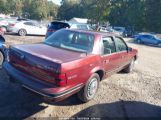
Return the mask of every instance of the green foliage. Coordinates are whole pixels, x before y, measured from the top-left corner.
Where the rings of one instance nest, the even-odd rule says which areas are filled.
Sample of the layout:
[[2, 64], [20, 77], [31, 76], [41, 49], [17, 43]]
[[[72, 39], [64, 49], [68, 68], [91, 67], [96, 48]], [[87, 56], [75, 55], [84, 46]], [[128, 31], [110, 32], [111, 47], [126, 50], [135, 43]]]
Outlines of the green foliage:
[[16, 16], [21, 16], [33, 19], [41, 20], [43, 19], [47, 19], [51, 17], [51, 15], [54, 19], [56, 17], [58, 9], [58, 5], [54, 4], [53, 2], [46, 0], [0, 0], [0, 13], [11, 14], [12, 14]]
[[13, 14], [17, 16], [23, 16], [28, 18], [40, 20], [45, 19], [54, 18], [59, 18], [62, 20], [68, 20], [74, 17], [87, 18], [91, 20], [91, 22], [96, 23], [105, 23], [109, 21], [111, 25], [130, 27], [132, 27], [136, 30], [140, 31], [141, 30], [146, 31], [161, 32], [161, 0], [62, 0], [61, 5], [62, 6], [58, 6], [53, 3], [53, 2], [46, 0], [0, 0], [0, 13]]
[[144, 23], [145, 17], [144, 12], [145, 14], [145, 9], [144, 2], [141, 0], [115, 0], [115, 1], [113, 0], [111, 9], [110, 13], [108, 17], [109, 20], [112, 25], [123, 26], [127, 27], [130, 26], [136, 28], [134, 29], [139, 29], [144, 28], [142, 27], [146, 25]]
[[136, 30], [141, 31], [141, 30], [146, 31], [161, 32], [161, 0], [62, 0], [62, 3], [58, 12], [58, 16], [59, 18], [64, 20], [68, 20], [74, 17], [88, 18], [89, 19], [95, 23], [104, 23], [109, 21], [111, 25], [119, 26], [132, 27]]

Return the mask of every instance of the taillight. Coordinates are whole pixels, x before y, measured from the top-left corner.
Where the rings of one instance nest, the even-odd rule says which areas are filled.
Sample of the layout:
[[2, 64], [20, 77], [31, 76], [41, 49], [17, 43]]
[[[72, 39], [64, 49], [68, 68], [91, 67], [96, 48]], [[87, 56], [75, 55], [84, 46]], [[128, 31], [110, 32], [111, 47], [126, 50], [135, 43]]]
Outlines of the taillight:
[[54, 30], [53, 29], [49, 29], [46, 31], [50, 32], [54, 32]]
[[13, 26], [11, 27], [15, 26], [15, 24], [11, 24], [8, 26]]
[[67, 83], [67, 79], [66, 74], [60, 74], [55, 76], [56, 84], [57, 85], [61, 87], [61, 86], [65, 86]]

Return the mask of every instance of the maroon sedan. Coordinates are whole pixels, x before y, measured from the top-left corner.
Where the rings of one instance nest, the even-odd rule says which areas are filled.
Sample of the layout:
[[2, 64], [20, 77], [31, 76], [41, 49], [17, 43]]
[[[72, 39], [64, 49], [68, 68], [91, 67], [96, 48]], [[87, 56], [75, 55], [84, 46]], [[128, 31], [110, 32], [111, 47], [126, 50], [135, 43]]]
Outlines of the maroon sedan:
[[22, 86], [30, 90], [43, 96], [48, 100], [59, 101], [64, 99], [72, 95], [77, 93], [81, 101], [86, 102], [93, 99], [98, 89], [99, 83], [101, 81], [112, 74], [122, 70], [128, 73], [132, 71], [134, 64], [137, 59], [137, 50], [131, 48], [127, 46], [127, 45], [121, 37], [112, 34], [95, 32], [89, 31], [75, 30], [71, 30], [63, 29], [57, 31], [42, 43], [25, 45], [17, 45], [10, 47], [8, 55], [8, 61], [4, 63], [4, 67], [10, 76], [20, 82]]

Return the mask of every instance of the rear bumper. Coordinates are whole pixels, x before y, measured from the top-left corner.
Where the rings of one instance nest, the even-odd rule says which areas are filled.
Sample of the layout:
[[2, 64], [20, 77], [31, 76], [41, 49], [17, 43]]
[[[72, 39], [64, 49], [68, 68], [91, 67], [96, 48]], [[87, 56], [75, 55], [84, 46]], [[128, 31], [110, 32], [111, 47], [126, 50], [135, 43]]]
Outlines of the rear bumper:
[[46, 100], [58, 101], [63, 100], [68, 97], [78, 92], [83, 86], [83, 84], [80, 84], [69, 88], [68, 86], [64, 87], [57, 87], [53, 85], [47, 83], [43, 81], [38, 80], [28, 75], [27, 75], [20, 71], [16, 69], [11, 65], [7, 62], [6, 61], [3, 65], [4, 68], [8, 74], [10, 76], [16, 80], [25, 88], [46, 98], [48, 99]]

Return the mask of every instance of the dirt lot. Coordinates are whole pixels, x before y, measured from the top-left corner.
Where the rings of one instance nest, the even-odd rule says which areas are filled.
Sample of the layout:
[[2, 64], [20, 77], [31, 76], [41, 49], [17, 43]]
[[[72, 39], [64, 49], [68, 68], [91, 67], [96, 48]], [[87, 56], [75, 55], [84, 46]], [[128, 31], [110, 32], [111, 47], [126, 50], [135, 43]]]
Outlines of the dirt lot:
[[[135, 44], [131, 42], [128, 42], [129, 45], [133, 47], [138, 49], [139, 53], [139, 58], [138, 63], [135, 68], [134, 72], [128, 74], [120, 73], [116, 74], [105, 80], [100, 84], [100, 88], [96, 98], [88, 103], [84, 104], [80, 103], [75, 95], [64, 101], [58, 103], [48, 104], [44, 103], [42, 99], [34, 94], [21, 88], [19, 84], [10, 83], [7, 75], [4, 70], [0, 70], [0, 117], [21, 117], [24, 119], [31, 117], [37, 119], [49, 117], [52, 119], [55, 117], [85, 117], [87, 116], [99, 118], [100, 117], [104, 117], [104, 119], [116, 118], [120, 118], [128, 120], [131, 118], [138, 118], [142, 119], [144, 117], [150, 117], [151, 119], [161, 117], [161, 48], [152, 46], [142, 45]], [[45, 38], [34, 36], [21, 37], [14, 35], [6, 35], [7, 42], [15, 44], [20, 43], [32, 43], [41, 41]]]

